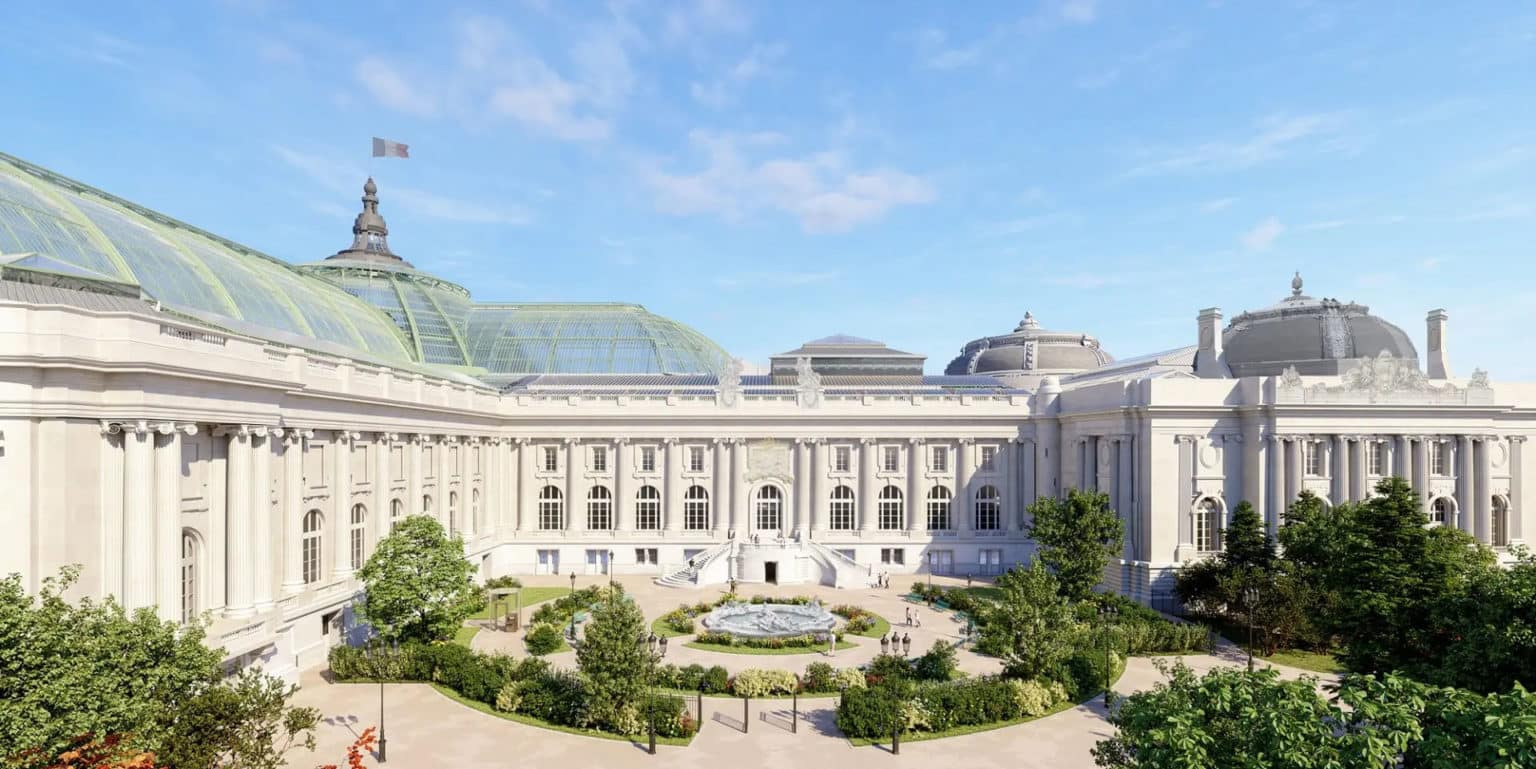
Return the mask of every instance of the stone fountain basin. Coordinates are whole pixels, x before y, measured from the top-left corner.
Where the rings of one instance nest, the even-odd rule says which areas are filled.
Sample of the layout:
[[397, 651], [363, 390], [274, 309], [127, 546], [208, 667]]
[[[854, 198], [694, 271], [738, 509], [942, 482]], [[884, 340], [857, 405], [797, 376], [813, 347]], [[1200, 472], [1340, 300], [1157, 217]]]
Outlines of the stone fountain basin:
[[759, 638], [786, 637], [829, 632], [835, 625], [838, 619], [817, 602], [806, 604], [763, 603], [759, 604], [733, 602], [719, 606], [702, 619], [702, 624], [710, 631], [731, 633], [736, 636]]

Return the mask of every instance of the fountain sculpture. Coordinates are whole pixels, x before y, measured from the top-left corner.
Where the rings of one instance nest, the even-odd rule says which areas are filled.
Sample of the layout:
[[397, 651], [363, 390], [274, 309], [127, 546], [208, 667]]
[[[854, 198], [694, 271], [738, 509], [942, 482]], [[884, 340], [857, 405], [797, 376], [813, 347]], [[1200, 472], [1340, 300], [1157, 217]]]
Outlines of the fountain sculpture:
[[740, 637], [784, 637], [827, 632], [833, 628], [838, 620], [817, 601], [806, 604], [754, 604], [735, 602], [724, 604], [716, 608], [703, 618], [703, 625], [710, 631], [727, 632]]

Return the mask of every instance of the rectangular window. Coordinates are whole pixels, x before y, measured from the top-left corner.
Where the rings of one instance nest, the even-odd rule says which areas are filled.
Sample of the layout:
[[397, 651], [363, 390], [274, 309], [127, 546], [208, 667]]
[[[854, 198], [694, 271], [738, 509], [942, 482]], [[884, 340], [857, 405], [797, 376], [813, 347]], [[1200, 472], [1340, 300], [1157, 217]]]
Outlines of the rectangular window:
[[643, 446], [640, 450], [640, 471], [646, 473], [651, 473], [656, 471], [656, 448], [653, 446]]
[[1323, 475], [1323, 448], [1321, 443], [1316, 441], [1306, 441], [1304, 445], [1305, 474], [1309, 476], [1316, 477]]
[[1443, 476], [1448, 475], [1449, 453], [1446, 443], [1442, 441], [1435, 441], [1430, 444], [1431, 452], [1431, 474]]
[[881, 548], [881, 563], [887, 565], [904, 565], [904, 548]]
[[659, 563], [658, 556], [658, 548], [635, 548], [635, 555], [636, 563], [640, 565], [656, 565]]
[[1381, 476], [1385, 475], [1385, 458], [1384, 444], [1379, 441], [1372, 441], [1367, 444], [1368, 462], [1368, 474], [1376, 476]]
[[603, 446], [594, 446], [592, 449], [592, 468], [594, 472], [607, 472], [607, 449]]
[[899, 447], [893, 446], [886, 446], [882, 448], [882, 470], [885, 472], [897, 472], [899, 468], [900, 456], [900, 451]]
[[996, 456], [997, 448], [993, 446], [983, 446], [981, 449], [981, 467], [983, 471], [990, 472], [994, 470], [994, 461]]
[[838, 446], [834, 448], [834, 456], [833, 471], [842, 473], [849, 472], [851, 464], [851, 451], [849, 447], [845, 446]]
[[697, 446], [690, 446], [688, 449], [688, 462], [689, 472], [698, 473], [704, 472], [705, 466], [705, 457], [703, 447]]
[[948, 454], [947, 447], [941, 446], [931, 447], [930, 465], [933, 472], [948, 472]]
[[547, 446], [543, 448], [543, 469], [547, 472], [554, 472], [558, 470], [558, 447]]

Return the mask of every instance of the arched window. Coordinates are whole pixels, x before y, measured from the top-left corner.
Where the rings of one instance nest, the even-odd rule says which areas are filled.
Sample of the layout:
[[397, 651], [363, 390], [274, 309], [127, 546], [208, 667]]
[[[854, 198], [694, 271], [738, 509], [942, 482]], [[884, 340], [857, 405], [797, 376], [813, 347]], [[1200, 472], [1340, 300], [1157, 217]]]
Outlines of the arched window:
[[947, 531], [954, 529], [951, 514], [951, 491], [945, 486], [936, 486], [930, 490], [927, 499], [927, 529], [935, 531]]
[[1438, 497], [1431, 503], [1430, 512], [1430, 521], [1431, 525], [1447, 525], [1451, 520], [1452, 511], [1449, 501], [1444, 497]]
[[197, 545], [195, 537], [191, 533], [183, 532], [181, 547], [181, 620], [183, 624], [194, 621], [199, 611], [199, 577], [197, 567]]
[[1000, 496], [998, 491], [994, 486], [986, 485], [976, 491], [974, 512], [975, 530], [980, 531], [1000, 530]]
[[641, 530], [659, 530], [661, 526], [661, 495], [655, 487], [646, 485], [639, 488], [636, 497], [636, 529]]
[[421, 514], [431, 516], [433, 511], [433, 501], [431, 495], [423, 495]]
[[472, 489], [471, 502], [471, 532], [479, 532], [483, 530], [481, 518], [480, 499], [480, 492], [478, 488]]
[[605, 486], [592, 486], [587, 497], [587, 530], [609, 530], [613, 528], [612, 513], [612, 499], [611, 494]]
[[1496, 547], [1507, 547], [1509, 543], [1508, 530], [1509, 507], [1507, 499], [1501, 496], [1492, 497], [1491, 517], [1492, 531], [1492, 545]]
[[854, 529], [855, 501], [854, 492], [847, 486], [839, 485], [832, 490], [830, 497], [830, 515], [829, 528], [833, 530], [850, 530]]
[[1215, 538], [1214, 534], [1217, 521], [1219, 517], [1219, 504], [1213, 499], [1207, 497], [1200, 500], [1193, 511], [1193, 542], [1198, 552], [1209, 552], [1215, 550]]
[[404, 503], [398, 498], [392, 500], [390, 506], [390, 531], [392, 532], [396, 526], [404, 516]]
[[757, 491], [755, 508], [756, 512], [756, 529], [760, 531], [775, 531], [780, 529], [781, 525], [782, 503], [782, 494], [777, 486], [763, 486]]
[[349, 533], [349, 541], [351, 569], [355, 571], [362, 568], [365, 560], [366, 526], [366, 508], [361, 504], [354, 504], [351, 510]]
[[448, 499], [448, 532], [450, 537], [457, 535], [459, 531], [459, 516], [460, 512], [459, 507], [459, 498], [456, 491], [450, 491]]
[[903, 495], [899, 488], [893, 485], [887, 485], [880, 493], [878, 499], [878, 525], [881, 530], [900, 530], [905, 528]]
[[315, 584], [321, 579], [323, 560], [323, 517], [319, 510], [312, 510], [305, 514], [302, 524], [301, 551], [302, 576], [304, 584]]
[[692, 531], [699, 531], [708, 530], [710, 526], [709, 492], [701, 486], [693, 485], [687, 491], [684, 498], [684, 529]]
[[562, 495], [558, 487], [551, 485], [546, 485], [541, 491], [539, 497], [539, 529], [544, 530], [559, 530], [564, 528], [563, 521], [563, 506]]

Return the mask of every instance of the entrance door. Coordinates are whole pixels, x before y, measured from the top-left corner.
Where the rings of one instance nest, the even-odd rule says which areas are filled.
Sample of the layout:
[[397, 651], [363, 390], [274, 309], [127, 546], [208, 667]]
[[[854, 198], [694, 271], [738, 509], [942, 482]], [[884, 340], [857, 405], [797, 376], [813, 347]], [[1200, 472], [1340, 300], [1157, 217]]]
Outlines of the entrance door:
[[928, 565], [930, 573], [937, 575], [949, 575], [953, 573], [953, 551], [945, 550], [939, 550], [928, 552]]
[[591, 575], [607, 574], [608, 565], [609, 559], [607, 550], [590, 549], [586, 551], [586, 574]]
[[764, 563], [765, 575], [765, 582], [772, 584], [777, 584], [778, 576], [778, 563], [775, 561], [768, 561]]
[[558, 550], [548, 549], [542, 549], [537, 552], [536, 574], [559, 574], [559, 565]]

